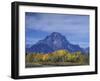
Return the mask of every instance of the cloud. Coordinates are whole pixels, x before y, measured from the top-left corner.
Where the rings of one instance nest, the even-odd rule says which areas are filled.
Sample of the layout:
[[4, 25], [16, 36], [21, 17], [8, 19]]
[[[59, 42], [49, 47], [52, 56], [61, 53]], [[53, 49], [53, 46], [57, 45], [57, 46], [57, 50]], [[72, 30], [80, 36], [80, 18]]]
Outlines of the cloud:
[[27, 11], [26, 16], [26, 27], [34, 30], [39, 30], [47, 32], [52, 32], [57, 31], [55, 32], [67, 33], [65, 32], [70, 33], [74, 33], [72, 34], [76, 33], [81, 34], [88, 33], [89, 31], [89, 16], [72, 15], [66, 15], [58, 14], [60, 15], [56, 14], [47, 14], [35, 13], [31, 14], [33, 13], [28, 13]]

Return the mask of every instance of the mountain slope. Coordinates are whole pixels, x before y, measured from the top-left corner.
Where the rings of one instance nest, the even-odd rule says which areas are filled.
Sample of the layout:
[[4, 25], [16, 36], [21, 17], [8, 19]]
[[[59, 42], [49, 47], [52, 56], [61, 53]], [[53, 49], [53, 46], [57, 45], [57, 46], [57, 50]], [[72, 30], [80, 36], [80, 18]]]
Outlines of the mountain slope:
[[26, 52], [30, 52], [41, 53], [47, 53], [52, 52], [58, 50], [63, 50], [61, 49], [66, 50], [70, 52], [75, 52], [79, 51], [84, 52], [84, 50], [78, 45], [74, 45], [69, 42], [65, 37], [66, 36], [64, 36], [57, 32], [54, 32], [49, 35], [50, 36], [45, 37], [45, 39], [39, 41], [35, 44], [30, 47], [31, 48], [26, 49]]

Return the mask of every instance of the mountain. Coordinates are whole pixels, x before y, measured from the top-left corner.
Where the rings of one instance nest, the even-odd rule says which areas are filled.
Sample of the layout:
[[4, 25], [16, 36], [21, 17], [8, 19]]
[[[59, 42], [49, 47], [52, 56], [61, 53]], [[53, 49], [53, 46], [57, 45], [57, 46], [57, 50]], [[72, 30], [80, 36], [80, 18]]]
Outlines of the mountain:
[[85, 54], [89, 54], [89, 47], [88, 47], [84, 49]]
[[54, 32], [52, 33], [48, 36], [44, 38], [44, 39], [39, 41], [35, 44], [31, 46], [31, 47], [26, 49], [26, 52], [42, 53], [48, 53], [53, 52], [57, 50], [66, 50], [70, 52], [75, 52], [79, 51], [84, 52], [83, 48], [82, 48], [78, 45], [71, 44], [66, 38], [66, 37], [61, 34], [57, 32]]
[[53, 49], [46, 44], [40, 43], [34, 45], [30, 48], [27, 48], [27, 52], [31, 52], [40, 53], [48, 53], [53, 52]]
[[26, 48], [30, 48], [31, 46], [31, 44], [26, 44], [26, 46], [25, 44]]

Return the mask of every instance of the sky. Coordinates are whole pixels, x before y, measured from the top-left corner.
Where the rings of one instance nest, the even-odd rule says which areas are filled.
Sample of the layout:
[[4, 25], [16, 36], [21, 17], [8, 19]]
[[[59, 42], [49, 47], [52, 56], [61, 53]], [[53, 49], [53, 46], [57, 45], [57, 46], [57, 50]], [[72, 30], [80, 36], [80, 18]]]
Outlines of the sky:
[[25, 15], [25, 35], [26, 45], [30, 46], [36, 43], [40, 40], [44, 39], [45, 37], [49, 35], [53, 32], [58, 32], [65, 36], [66, 38], [70, 43], [79, 45], [81, 47], [85, 48], [89, 47], [89, 16], [87, 15], [79, 15], [75, 14], [77, 15], [73, 14], [75, 15], [71, 14], [62, 14], [46, 13], [40, 13], [26, 12]]

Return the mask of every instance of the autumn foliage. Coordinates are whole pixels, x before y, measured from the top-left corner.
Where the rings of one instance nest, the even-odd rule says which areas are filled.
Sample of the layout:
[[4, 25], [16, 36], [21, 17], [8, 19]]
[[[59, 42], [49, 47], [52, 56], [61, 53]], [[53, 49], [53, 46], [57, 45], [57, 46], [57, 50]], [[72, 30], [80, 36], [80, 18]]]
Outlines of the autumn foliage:
[[59, 65], [59, 66], [62, 65], [80, 65], [89, 64], [89, 56], [81, 53], [82, 52], [79, 52], [71, 53], [65, 50], [60, 50], [50, 53], [44, 54], [40, 53], [42, 54], [38, 53], [27, 53], [25, 57], [26, 59], [25, 58], [26, 62], [26, 67], [41, 66]]

